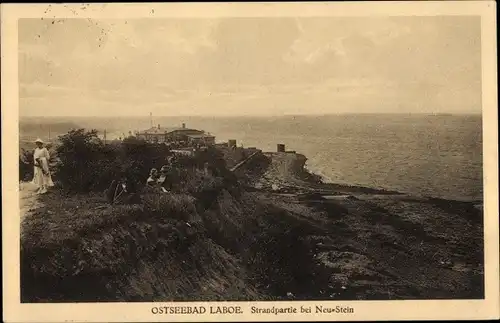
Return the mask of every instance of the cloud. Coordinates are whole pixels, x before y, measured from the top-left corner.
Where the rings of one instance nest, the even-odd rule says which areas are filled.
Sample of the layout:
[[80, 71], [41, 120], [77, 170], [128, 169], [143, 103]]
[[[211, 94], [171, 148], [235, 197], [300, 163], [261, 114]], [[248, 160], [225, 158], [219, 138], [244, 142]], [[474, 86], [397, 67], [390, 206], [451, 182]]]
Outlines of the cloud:
[[344, 109], [383, 109], [387, 106], [426, 106], [430, 109], [479, 109], [481, 89], [480, 20], [473, 17], [423, 17], [351, 18], [328, 17], [318, 18], [155, 19], [111, 20], [72, 19], [57, 20], [21, 19], [19, 23], [19, 64], [21, 112], [45, 108], [44, 113], [57, 113], [59, 104], [63, 114], [71, 104], [82, 113], [102, 113], [82, 107], [86, 104], [105, 108], [107, 113], [138, 114], [137, 106], [161, 110], [165, 106], [177, 104], [178, 109], [167, 109], [169, 113], [213, 114], [213, 111], [235, 114], [300, 111], [307, 105], [318, 111], [333, 112]]

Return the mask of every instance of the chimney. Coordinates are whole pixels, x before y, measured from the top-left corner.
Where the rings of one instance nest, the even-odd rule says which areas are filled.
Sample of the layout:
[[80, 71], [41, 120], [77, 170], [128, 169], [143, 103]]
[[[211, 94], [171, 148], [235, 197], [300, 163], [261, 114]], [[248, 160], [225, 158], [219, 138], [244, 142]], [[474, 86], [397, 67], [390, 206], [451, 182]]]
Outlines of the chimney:
[[182, 123], [182, 128], [185, 129], [186, 128], [186, 124], [184, 123]]

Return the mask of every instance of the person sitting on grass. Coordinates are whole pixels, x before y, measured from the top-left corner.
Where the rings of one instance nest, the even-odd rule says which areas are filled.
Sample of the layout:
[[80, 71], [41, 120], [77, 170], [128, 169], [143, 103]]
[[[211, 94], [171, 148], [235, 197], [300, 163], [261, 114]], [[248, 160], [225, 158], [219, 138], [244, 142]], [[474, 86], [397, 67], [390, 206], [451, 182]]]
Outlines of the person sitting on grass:
[[107, 201], [111, 204], [114, 204], [122, 200], [127, 191], [125, 175], [124, 177], [123, 174], [119, 180], [113, 180], [108, 188], [105, 193]]
[[146, 182], [146, 185], [152, 187], [156, 186], [158, 182], [159, 177], [158, 172], [159, 171], [155, 168], [152, 168], [150, 172], [150, 175]]
[[132, 182], [128, 180], [126, 173], [122, 173], [119, 180], [113, 180], [108, 188], [105, 192], [106, 198], [109, 203], [112, 204], [124, 203], [129, 204], [139, 203], [140, 198], [139, 197]]
[[168, 192], [168, 182], [169, 182], [167, 178], [168, 176], [168, 167], [169, 166], [165, 165], [161, 167], [159, 177], [157, 181], [158, 186], [161, 188], [162, 192]]
[[164, 192], [170, 192], [172, 189], [172, 180], [171, 176], [172, 172], [172, 168], [171, 165], [167, 164], [168, 165], [163, 165], [160, 170], [160, 175], [157, 181], [157, 183], [160, 187], [163, 193]]

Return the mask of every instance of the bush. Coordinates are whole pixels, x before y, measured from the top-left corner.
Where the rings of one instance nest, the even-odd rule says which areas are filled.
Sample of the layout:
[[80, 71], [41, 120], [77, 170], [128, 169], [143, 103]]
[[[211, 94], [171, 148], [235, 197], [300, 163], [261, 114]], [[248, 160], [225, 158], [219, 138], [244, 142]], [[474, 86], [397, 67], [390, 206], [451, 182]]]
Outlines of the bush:
[[34, 172], [34, 166], [33, 153], [22, 148], [19, 157], [19, 180], [22, 181], [31, 180], [29, 179], [33, 178]]
[[102, 141], [98, 138], [96, 130], [86, 131], [83, 129], [72, 130], [67, 134], [59, 137], [60, 143], [56, 150], [60, 162], [56, 165], [55, 173], [63, 188], [73, 191], [82, 192], [86, 192], [98, 189], [103, 190], [107, 181], [115, 176], [117, 171], [115, 160], [116, 160], [115, 151], [111, 148], [104, 145]]
[[158, 168], [167, 162], [167, 158], [172, 155], [168, 148], [164, 145], [160, 144], [153, 144], [137, 138], [135, 137], [128, 137], [121, 142], [120, 157], [127, 165], [125, 168], [133, 179], [143, 182], [148, 175], [151, 168], [155, 167]]

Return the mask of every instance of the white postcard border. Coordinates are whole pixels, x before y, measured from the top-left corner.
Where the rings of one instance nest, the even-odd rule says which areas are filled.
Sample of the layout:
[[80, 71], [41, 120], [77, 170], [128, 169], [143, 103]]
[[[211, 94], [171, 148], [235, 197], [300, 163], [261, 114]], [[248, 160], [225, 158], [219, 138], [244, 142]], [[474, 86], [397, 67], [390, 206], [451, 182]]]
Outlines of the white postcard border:
[[[452, 320], [498, 318], [499, 310], [498, 175], [496, 41], [495, 1], [416, 1], [406, 2], [272, 3], [224, 3], [158, 4], [73, 4], [61, 5], [9, 4], [1, 6], [2, 118], [2, 181], [4, 317], [5, 322], [114, 322], [141, 321], [154, 322], [173, 321], [289, 321], [414, 320], [443, 319]], [[245, 314], [225, 315], [206, 314], [200, 315], [165, 315], [153, 314], [154, 307], [174, 305], [171, 303], [78, 303], [56, 304], [20, 304], [19, 241], [19, 204], [17, 155], [18, 151], [18, 131], [17, 18], [127, 18], [152, 17], [177, 17], [334, 16], [376, 16], [432, 15], [480, 15], [482, 19], [483, 154], [484, 174], [485, 300], [362, 301], [224, 302], [199, 303], [195, 302], [173, 303], [177, 305], [202, 306], [232, 305], [241, 307]], [[283, 315], [251, 314], [252, 305], [262, 308], [281, 307], [313, 307], [317, 305], [332, 307], [338, 306], [351, 306], [355, 311], [351, 314], [313, 314], [302, 313]]]

